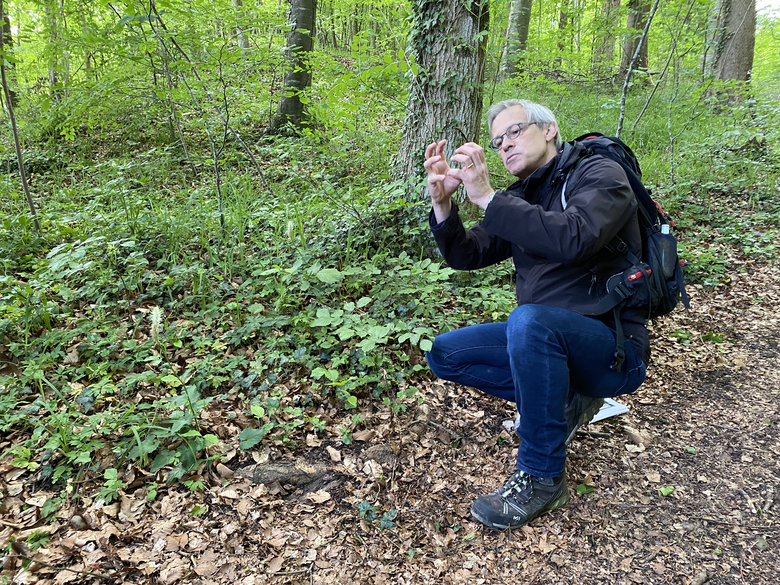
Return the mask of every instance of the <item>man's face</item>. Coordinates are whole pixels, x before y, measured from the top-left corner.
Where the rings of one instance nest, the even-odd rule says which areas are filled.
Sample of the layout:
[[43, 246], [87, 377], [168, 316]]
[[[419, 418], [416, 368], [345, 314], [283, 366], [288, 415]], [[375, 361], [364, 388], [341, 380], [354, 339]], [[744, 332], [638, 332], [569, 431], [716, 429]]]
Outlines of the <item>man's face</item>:
[[[520, 179], [524, 179], [531, 175], [535, 170], [550, 161], [556, 154], [554, 138], [557, 132], [557, 126], [554, 122], [540, 125], [534, 125], [525, 126], [519, 136], [514, 139], [504, 136], [498, 152], [507, 171]], [[495, 138], [505, 133], [509, 127], [515, 124], [529, 121], [522, 106], [513, 106], [499, 113], [494, 120], [491, 129], [491, 136]]]

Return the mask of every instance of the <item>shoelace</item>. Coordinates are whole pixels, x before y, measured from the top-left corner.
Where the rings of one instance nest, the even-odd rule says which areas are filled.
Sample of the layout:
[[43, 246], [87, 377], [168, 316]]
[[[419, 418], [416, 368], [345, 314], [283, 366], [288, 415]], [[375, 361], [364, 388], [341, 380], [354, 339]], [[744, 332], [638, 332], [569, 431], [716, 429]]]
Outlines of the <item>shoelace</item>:
[[507, 497], [511, 495], [514, 490], [520, 495], [526, 488], [530, 487], [531, 477], [530, 475], [521, 471], [516, 471], [508, 480], [505, 484], [502, 491], [502, 497]]

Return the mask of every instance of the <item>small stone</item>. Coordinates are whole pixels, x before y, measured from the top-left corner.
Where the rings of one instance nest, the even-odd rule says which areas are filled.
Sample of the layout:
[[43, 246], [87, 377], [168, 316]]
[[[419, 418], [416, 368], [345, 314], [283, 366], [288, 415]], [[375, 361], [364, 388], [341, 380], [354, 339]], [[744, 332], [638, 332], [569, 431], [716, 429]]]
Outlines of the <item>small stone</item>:
[[77, 531], [81, 531], [86, 529], [87, 525], [84, 519], [79, 515], [75, 515], [71, 517], [69, 524], [72, 528]]

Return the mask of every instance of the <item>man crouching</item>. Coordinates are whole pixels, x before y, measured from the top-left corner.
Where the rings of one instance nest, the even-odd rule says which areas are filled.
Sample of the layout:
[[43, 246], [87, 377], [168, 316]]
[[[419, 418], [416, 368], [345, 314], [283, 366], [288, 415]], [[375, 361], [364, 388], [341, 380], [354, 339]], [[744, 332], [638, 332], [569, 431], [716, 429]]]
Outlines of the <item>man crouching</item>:
[[[636, 256], [641, 254], [641, 239], [637, 217], [637, 203], [621, 165], [605, 157], [591, 154], [581, 143], [562, 143], [555, 118], [549, 108], [524, 100], [509, 100], [493, 105], [487, 113], [491, 149], [497, 151], [507, 171], [519, 179], [503, 192], [491, 187], [483, 148], [473, 142], [461, 145], [450, 159], [461, 168], [451, 167], [444, 157], [445, 140], [427, 146], [425, 166], [433, 207], [429, 220], [436, 242], [447, 263], [455, 269], [470, 270], [486, 267], [512, 257], [516, 271], [517, 305], [506, 322], [470, 326], [438, 336], [426, 358], [431, 369], [440, 378], [463, 384], [515, 403], [518, 411], [517, 433], [520, 439], [516, 468], [500, 489], [477, 498], [470, 511], [475, 518], [492, 529], [517, 528], [546, 512], [563, 506], [569, 499], [565, 473], [566, 446], [580, 425], [591, 420], [604, 399], [635, 391], [644, 380], [650, 345], [641, 309], [624, 308], [619, 319], [626, 337], [624, 356], [616, 362], [616, 325], [612, 310], [593, 317], [588, 311], [606, 296], [606, 280], [631, 265], [624, 255], [609, 250], [607, 245], [618, 235]], [[483, 220], [466, 231], [451, 195], [463, 184], [469, 200], [486, 211]]]

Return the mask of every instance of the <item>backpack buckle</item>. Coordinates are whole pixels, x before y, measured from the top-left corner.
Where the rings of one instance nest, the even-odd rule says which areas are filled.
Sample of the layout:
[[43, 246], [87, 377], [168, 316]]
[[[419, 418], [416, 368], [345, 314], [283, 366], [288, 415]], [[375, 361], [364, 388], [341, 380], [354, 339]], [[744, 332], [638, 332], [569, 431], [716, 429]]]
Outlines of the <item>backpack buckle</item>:
[[618, 347], [616, 352], [615, 352], [613, 361], [611, 365], [611, 369], [617, 372], [621, 371], [623, 364], [625, 360], [625, 351], [623, 347]]
[[633, 296], [634, 293], [629, 288], [622, 280], [614, 287], [613, 291], [622, 299], [620, 300], [625, 300]]

